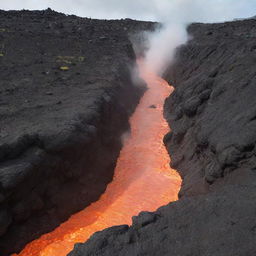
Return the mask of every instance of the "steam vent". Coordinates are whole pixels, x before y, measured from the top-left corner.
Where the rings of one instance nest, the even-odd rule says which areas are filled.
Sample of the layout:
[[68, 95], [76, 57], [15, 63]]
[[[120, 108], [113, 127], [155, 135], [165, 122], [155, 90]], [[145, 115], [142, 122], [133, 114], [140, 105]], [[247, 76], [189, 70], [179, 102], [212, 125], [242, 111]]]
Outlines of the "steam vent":
[[[148, 53], [157, 41], [151, 37], [163, 29], [163, 24], [129, 19], [101, 20], [68, 15], [48, 9], [40, 11], [0, 11], [0, 252], [0, 256], [224, 256], [256, 256], [256, 18], [244, 19], [221, 23], [193, 23], [184, 30], [185, 37], [175, 41], [171, 36], [155, 49], [155, 59], [148, 58]], [[166, 61], [159, 73], [154, 68], [163, 54]], [[171, 54], [164, 53], [163, 44], [173, 49]]]

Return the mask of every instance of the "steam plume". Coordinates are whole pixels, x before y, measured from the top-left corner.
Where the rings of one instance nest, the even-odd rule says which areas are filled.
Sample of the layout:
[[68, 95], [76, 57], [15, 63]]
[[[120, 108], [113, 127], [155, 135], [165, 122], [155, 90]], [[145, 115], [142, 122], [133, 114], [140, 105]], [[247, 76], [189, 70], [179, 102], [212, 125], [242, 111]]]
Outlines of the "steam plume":
[[248, 8], [256, 6], [256, 0], [244, 0], [242, 1], [232, 0], [174, 0], [170, 1], [166, 0], [155, 2], [157, 12], [157, 19], [163, 23], [162, 29], [148, 35], [149, 49], [146, 55], [146, 64], [152, 69], [160, 75], [165, 71], [166, 67], [174, 61], [175, 51], [179, 45], [186, 43], [189, 37], [186, 31], [187, 25], [193, 22], [218, 22], [230, 20], [243, 16], [247, 12], [248, 14]]
[[160, 75], [164, 72], [167, 65], [171, 63], [174, 58], [175, 50], [180, 44], [185, 44], [188, 38], [188, 34], [187, 34], [185, 26], [178, 24], [170, 24], [163, 25], [162, 29], [158, 30], [154, 33], [148, 35], [149, 49], [146, 54], [145, 62], [149, 69], [155, 72]]

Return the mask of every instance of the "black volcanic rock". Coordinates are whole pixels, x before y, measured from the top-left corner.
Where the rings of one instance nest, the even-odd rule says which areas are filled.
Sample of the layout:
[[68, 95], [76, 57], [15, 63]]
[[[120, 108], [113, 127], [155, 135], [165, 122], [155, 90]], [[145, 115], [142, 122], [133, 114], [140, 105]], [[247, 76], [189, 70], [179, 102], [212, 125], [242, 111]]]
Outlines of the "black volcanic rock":
[[193, 24], [188, 29], [193, 39], [178, 50], [176, 63], [166, 71], [165, 78], [176, 87], [174, 92], [165, 102], [165, 114], [172, 131], [166, 135], [164, 141], [172, 159], [172, 166], [176, 168], [183, 180], [179, 200], [166, 206], [162, 207], [153, 213], [142, 213], [133, 219], [132, 227], [124, 226], [114, 227], [94, 234], [85, 244], [77, 244], [69, 256], [131, 256], [138, 255], [213, 256], [249, 256], [256, 255], [256, 221], [255, 217], [256, 207], [256, 174], [255, 170], [256, 162], [255, 151], [256, 131], [255, 120], [256, 71], [255, 67], [256, 61], [256, 20], [246, 20], [220, 24]]
[[[221, 24], [194, 24], [189, 27], [189, 32], [193, 35], [193, 39], [185, 46], [181, 47], [177, 54], [177, 63], [166, 72], [166, 79], [175, 86], [176, 90], [167, 100], [165, 106], [165, 116], [172, 128], [172, 137], [166, 144], [173, 162], [184, 180], [179, 196], [198, 195], [199, 189], [203, 193], [217, 189], [225, 184], [254, 184], [255, 180], [250, 177], [254, 175], [254, 169], [256, 165], [255, 151], [256, 133], [255, 111], [256, 77], [256, 52], [255, 48], [256, 30], [256, 20], [245, 20]], [[178, 134], [182, 134], [182, 139], [177, 139]], [[182, 160], [177, 162], [182, 156]]]
[[0, 11], [0, 72], [1, 76], [0, 87], [0, 163], [0, 255], [3, 256], [20, 250], [26, 243], [51, 230], [65, 220], [73, 213], [85, 207], [99, 198], [112, 178], [115, 165], [121, 146], [121, 135], [129, 128], [128, 119], [144, 91], [144, 82], [133, 83], [131, 73], [136, 59], [132, 45], [129, 39], [129, 34], [154, 28], [154, 23], [139, 22], [130, 20], [110, 21], [86, 19], [57, 13], [49, 9], [44, 11]]
[[145, 214], [142, 213], [134, 219], [131, 227], [125, 226], [112, 227], [101, 232], [96, 233], [84, 244], [76, 244], [74, 249], [68, 256], [135, 256], [145, 255], [149, 256], [162, 255], [217, 256], [225, 255], [226, 256], [255, 255], [256, 251], [255, 242], [255, 232], [256, 224], [254, 215], [256, 210], [254, 189], [250, 188], [232, 187], [228, 187], [218, 192], [212, 193], [207, 196], [202, 196], [187, 198], [165, 206], [150, 214], [150, 218], [145, 219]]

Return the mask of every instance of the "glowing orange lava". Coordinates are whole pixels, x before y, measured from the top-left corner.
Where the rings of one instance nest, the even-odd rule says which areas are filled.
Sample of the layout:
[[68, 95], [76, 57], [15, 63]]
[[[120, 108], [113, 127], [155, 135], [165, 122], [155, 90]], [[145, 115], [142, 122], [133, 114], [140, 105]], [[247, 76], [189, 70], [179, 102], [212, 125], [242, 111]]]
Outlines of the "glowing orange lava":
[[[106, 191], [99, 200], [80, 212], [74, 215], [67, 221], [61, 225], [52, 232], [44, 235], [40, 238], [28, 244], [18, 256], [65, 256], [72, 250], [75, 243], [86, 241], [93, 233], [114, 225], [131, 224], [131, 217], [142, 211], [154, 211], [159, 207], [177, 199], [177, 195], [180, 188], [180, 177], [174, 170], [170, 169], [169, 162], [169, 157], [163, 143], [163, 136], [169, 131], [168, 126], [163, 117], [163, 106], [165, 98], [171, 93], [172, 88], [163, 80], [147, 70], [142, 64], [139, 64], [142, 78], [148, 83], [148, 89], [142, 98], [135, 112], [130, 119], [131, 129], [131, 135], [125, 141], [116, 166], [114, 179], [108, 186]], [[156, 108], [150, 106], [154, 104]]]

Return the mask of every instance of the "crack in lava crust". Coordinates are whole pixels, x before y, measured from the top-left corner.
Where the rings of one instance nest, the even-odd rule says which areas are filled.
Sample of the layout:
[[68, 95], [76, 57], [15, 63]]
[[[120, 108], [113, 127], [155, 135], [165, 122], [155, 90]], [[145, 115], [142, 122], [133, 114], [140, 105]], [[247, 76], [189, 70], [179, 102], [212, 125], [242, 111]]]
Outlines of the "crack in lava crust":
[[[131, 135], [125, 141], [118, 160], [113, 181], [108, 185], [107, 189], [100, 199], [72, 217], [53, 231], [28, 244], [19, 255], [22, 256], [63, 256], [70, 252], [73, 248], [75, 243], [84, 242], [94, 233], [114, 225], [131, 224], [131, 217], [142, 211], [154, 211], [161, 206], [176, 200], [181, 181], [179, 176], [176, 171], [171, 169], [169, 165], [170, 158], [163, 144], [163, 137], [169, 130], [168, 126], [163, 116], [163, 106], [165, 98], [171, 93], [172, 89], [167, 82], [148, 70], [143, 64], [143, 62], [139, 62], [140, 71], [142, 78], [148, 83], [148, 89], [145, 93], [130, 120], [131, 128]], [[154, 104], [156, 108], [150, 106]]]

